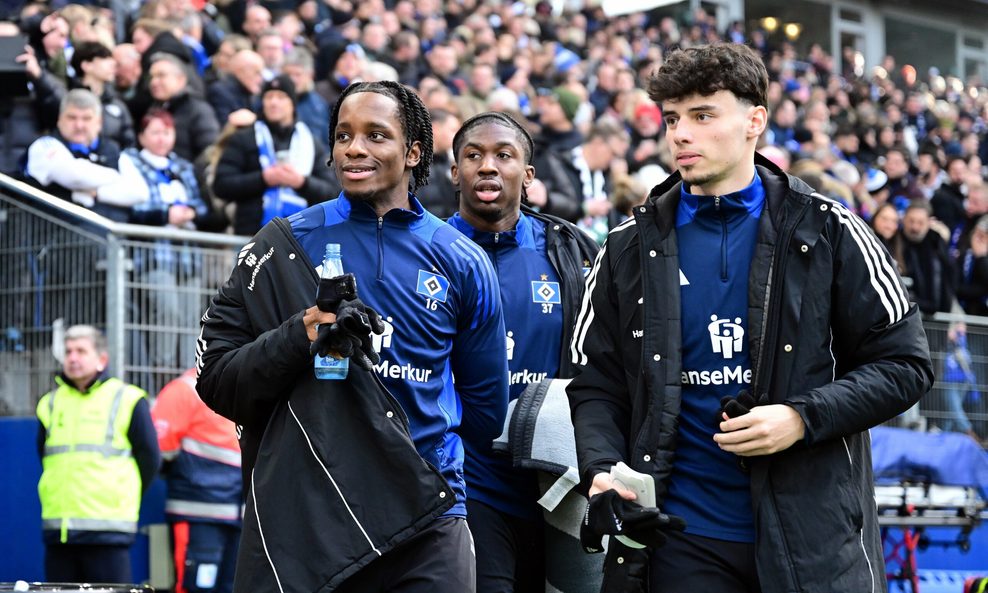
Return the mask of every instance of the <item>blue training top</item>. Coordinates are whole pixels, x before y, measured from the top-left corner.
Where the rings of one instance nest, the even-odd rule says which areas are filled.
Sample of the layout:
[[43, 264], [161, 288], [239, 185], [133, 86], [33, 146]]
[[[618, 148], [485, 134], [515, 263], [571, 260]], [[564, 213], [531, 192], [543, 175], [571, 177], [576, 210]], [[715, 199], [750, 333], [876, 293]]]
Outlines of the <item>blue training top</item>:
[[734, 396], [743, 388], [750, 388], [752, 370], [747, 336], [748, 278], [765, 197], [762, 182], [756, 173], [752, 183], [741, 191], [722, 196], [698, 196], [688, 193], [684, 183], [678, 208], [676, 225], [680, 264], [681, 315], [683, 363], [682, 376], [682, 399], [675, 459], [664, 510], [687, 520], [687, 533], [734, 542], [754, 542], [754, 528], [748, 475], [739, 468], [737, 455], [721, 450], [712, 438], [719, 430], [720, 399], [725, 396]]
[[[563, 315], [559, 278], [547, 255], [544, 223], [521, 213], [514, 229], [497, 233], [476, 230], [457, 213], [447, 222], [483, 248], [492, 263], [498, 277], [507, 333], [507, 354], [510, 377], [510, 400], [516, 399], [528, 385], [558, 375], [562, 333]], [[466, 473], [469, 497], [510, 515], [530, 519], [541, 519], [542, 513], [535, 501], [539, 498], [535, 471], [514, 468], [510, 457], [494, 454], [489, 445], [477, 446], [466, 443], [467, 458]]]
[[374, 347], [382, 356], [375, 370], [408, 416], [412, 438], [419, 454], [441, 472], [456, 494], [457, 503], [446, 515], [465, 516], [464, 452], [462, 440], [488, 443], [501, 432], [506, 410], [508, 392], [504, 329], [497, 280], [489, 260], [475, 244], [447, 224], [425, 211], [414, 196], [409, 196], [412, 210], [394, 209], [380, 218], [367, 203], [352, 201], [341, 193], [339, 198], [313, 206], [288, 218], [295, 236], [314, 265], [321, 263], [327, 242], [340, 243], [344, 270], [356, 275], [359, 297], [385, 319], [385, 334], [374, 337]]

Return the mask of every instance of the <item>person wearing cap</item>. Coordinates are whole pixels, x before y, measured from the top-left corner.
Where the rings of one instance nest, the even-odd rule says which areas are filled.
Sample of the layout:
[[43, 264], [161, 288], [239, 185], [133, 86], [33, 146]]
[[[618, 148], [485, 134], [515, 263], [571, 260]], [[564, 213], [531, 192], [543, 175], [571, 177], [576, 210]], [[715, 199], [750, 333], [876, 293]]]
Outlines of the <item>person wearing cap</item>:
[[583, 196], [579, 189], [579, 172], [573, 164], [572, 151], [583, 144], [583, 136], [573, 123], [580, 106], [580, 97], [562, 85], [551, 89], [538, 88], [536, 105], [541, 132], [536, 136], [535, 167], [539, 180], [545, 187], [545, 204], [533, 200], [532, 204], [544, 212], [575, 223], [582, 215]]
[[237, 205], [233, 221], [234, 233], [251, 236], [272, 218], [288, 216], [318, 202], [333, 198], [339, 191], [326, 165], [326, 149], [305, 123], [297, 120], [295, 109], [296, 93], [294, 84], [289, 76], [281, 75], [264, 84], [261, 94], [262, 109], [257, 121], [251, 126], [240, 129], [231, 136], [218, 164], [212, 188], [217, 197]]
[[635, 173], [646, 165], [656, 165], [661, 166], [660, 155], [660, 147], [662, 123], [661, 109], [649, 100], [643, 100], [634, 109], [630, 127], [630, 140], [632, 149], [627, 152], [628, 169], [630, 173]]

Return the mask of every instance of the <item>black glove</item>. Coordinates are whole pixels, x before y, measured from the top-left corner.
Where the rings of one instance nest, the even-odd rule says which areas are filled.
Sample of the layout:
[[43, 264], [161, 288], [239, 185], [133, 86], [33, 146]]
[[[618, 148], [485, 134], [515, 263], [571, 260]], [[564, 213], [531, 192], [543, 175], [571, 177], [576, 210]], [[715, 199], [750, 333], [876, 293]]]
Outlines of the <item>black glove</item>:
[[[736, 418], [748, 413], [759, 404], [746, 388], [739, 391], [736, 397], [726, 396], [721, 399], [721, 413], [718, 414], [717, 420], [717, 424], [723, 421], [722, 413], [726, 413], [729, 418]], [[737, 456], [737, 461], [739, 468], [746, 473], [750, 471], [747, 459], [741, 456]]]
[[[726, 413], [729, 418], [735, 418], [749, 413], [751, 409], [758, 404], [748, 390], [742, 389], [736, 397], [726, 396], [721, 399], [721, 413]], [[718, 425], [723, 419], [722, 414], [718, 414], [717, 421]]]
[[647, 547], [658, 547], [663, 545], [667, 538], [664, 532], [668, 530], [683, 531], [687, 525], [681, 517], [664, 514], [656, 508], [646, 508], [637, 503], [621, 498], [618, 492], [613, 489], [591, 496], [581, 527], [580, 534], [581, 545], [588, 554], [602, 551], [602, 535], [621, 535]]
[[357, 289], [355, 276], [351, 273], [341, 275], [331, 278], [321, 278], [317, 288], [316, 303], [319, 309], [324, 312], [337, 312], [342, 301], [349, 300], [357, 298]]
[[350, 358], [360, 367], [369, 371], [380, 361], [380, 356], [373, 348], [372, 334], [381, 334], [384, 330], [383, 321], [378, 313], [355, 297], [350, 300], [343, 300], [338, 305], [335, 322], [329, 325], [325, 324], [320, 325], [317, 337], [310, 347], [310, 355], [327, 356], [331, 352]]

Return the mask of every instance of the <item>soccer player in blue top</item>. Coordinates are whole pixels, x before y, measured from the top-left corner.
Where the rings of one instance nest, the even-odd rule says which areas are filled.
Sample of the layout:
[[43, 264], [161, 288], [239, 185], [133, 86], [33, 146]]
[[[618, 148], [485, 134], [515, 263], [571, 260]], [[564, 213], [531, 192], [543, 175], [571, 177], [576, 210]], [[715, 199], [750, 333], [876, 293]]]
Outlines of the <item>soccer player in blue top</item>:
[[[575, 369], [568, 356], [568, 344], [583, 291], [584, 273], [597, 252], [597, 246], [586, 234], [564, 220], [541, 214], [522, 206], [526, 187], [534, 181], [533, 140], [523, 127], [505, 113], [485, 112], [466, 120], [454, 137], [452, 179], [459, 192], [459, 211], [448, 222], [484, 249], [498, 277], [505, 318], [511, 401], [517, 398], [528, 385], [548, 378], [571, 377]], [[536, 503], [539, 497], [536, 472], [513, 467], [510, 458], [493, 454], [489, 443], [465, 442], [469, 521], [477, 545], [477, 593], [541, 592], [545, 590], [542, 510]]]
[[[344, 90], [330, 118], [332, 161], [343, 189], [339, 197], [270, 223], [243, 250], [237, 272], [204, 315], [199, 389], [209, 405], [241, 423], [252, 438], [243, 459], [248, 466], [248, 505], [235, 590], [317, 590], [329, 586], [343, 592], [461, 593], [475, 590], [475, 563], [472, 541], [465, 519], [464, 444], [488, 443], [500, 433], [506, 411], [508, 390], [505, 336], [497, 278], [485, 253], [461, 233], [424, 210], [412, 192], [426, 182], [432, 153], [431, 125], [427, 111], [413, 92], [394, 82], [356, 83]], [[315, 380], [309, 345], [323, 339], [317, 324], [332, 324], [344, 314], [346, 300], [334, 314], [310, 305], [314, 300], [316, 271], [327, 243], [340, 243], [344, 270], [356, 276], [359, 301], [373, 321], [380, 314], [380, 327], [360, 335], [370, 360], [354, 357], [346, 381]]]

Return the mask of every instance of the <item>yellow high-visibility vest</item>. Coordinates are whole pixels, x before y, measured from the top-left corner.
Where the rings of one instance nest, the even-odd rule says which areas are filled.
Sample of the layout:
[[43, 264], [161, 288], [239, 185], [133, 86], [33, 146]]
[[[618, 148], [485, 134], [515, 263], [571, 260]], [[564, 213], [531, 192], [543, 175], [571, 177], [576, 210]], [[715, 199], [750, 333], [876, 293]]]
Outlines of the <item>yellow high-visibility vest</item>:
[[114, 378], [96, 384], [85, 394], [58, 377], [59, 387], [42, 397], [37, 407], [37, 416], [47, 432], [43, 456], [43, 471], [38, 487], [42, 510], [42, 525], [44, 530], [59, 530], [61, 543], [67, 542], [69, 531], [102, 531], [136, 533], [142, 487], [140, 475], [127, 434], [135, 405], [147, 394], [139, 388]]

